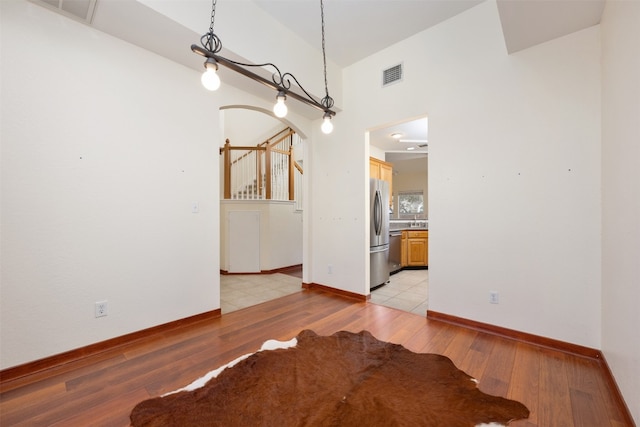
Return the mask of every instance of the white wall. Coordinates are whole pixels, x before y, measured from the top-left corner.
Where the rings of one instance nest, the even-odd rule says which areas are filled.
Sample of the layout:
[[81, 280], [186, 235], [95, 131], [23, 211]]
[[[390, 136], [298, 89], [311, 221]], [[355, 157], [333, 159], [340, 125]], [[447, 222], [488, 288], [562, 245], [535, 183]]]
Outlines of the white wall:
[[[351, 269], [362, 269], [358, 254], [366, 251], [366, 228], [360, 226], [359, 207], [365, 192], [363, 182], [348, 175], [363, 172], [362, 164], [369, 154], [363, 143], [365, 130], [382, 123], [401, 121], [407, 117], [429, 116], [430, 309], [449, 314], [592, 347], [600, 347], [600, 32], [597, 26], [509, 56], [505, 50], [496, 4], [489, 0], [464, 13], [347, 68], [344, 73], [345, 111], [336, 117], [336, 136], [322, 145], [330, 149], [314, 158], [313, 167], [325, 168], [343, 152], [336, 174], [314, 184], [314, 192], [331, 204], [317, 211], [321, 219], [312, 226], [318, 230], [335, 230], [334, 223], [345, 223], [334, 232], [324, 232], [322, 242], [314, 241], [324, 254], [317, 257], [323, 264], [338, 258]], [[379, 76], [385, 65], [405, 62], [404, 82], [380, 89]], [[488, 302], [489, 290], [500, 291], [500, 304], [493, 305]], [[356, 287], [349, 285], [333, 280], [350, 291]]]
[[265, 141], [288, 126], [273, 116], [268, 115], [262, 112], [255, 111], [244, 108], [230, 108], [223, 110], [224, 124], [224, 140], [229, 139], [231, 145], [242, 146], [254, 146]]
[[640, 2], [607, 1], [601, 25], [603, 40], [603, 107], [602, 158], [603, 192], [602, 307], [603, 312], [602, 349], [636, 422], [640, 424], [640, 344], [638, 328], [640, 321], [640, 202], [640, 81]]
[[[218, 106], [215, 99], [201, 89], [198, 73], [27, 2], [1, 1], [2, 36], [2, 208], [1, 368], [6, 368], [124, 334], [219, 308], [219, 258], [218, 131]], [[94, 302], [106, 299], [109, 303], [109, 316], [95, 319]], [[200, 214], [191, 213], [191, 202], [199, 201]]]
[[[2, 194], [1, 368], [13, 366], [153, 326], [219, 308], [220, 212], [218, 147], [224, 143], [225, 127], [219, 109], [246, 105], [259, 111], [270, 111], [273, 103], [225, 84], [215, 94], [203, 90], [197, 72], [23, 0], [2, 1]], [[301, 135], [310, 135], [310, 121], [290, 112], [286, 122]], [[109, 316], [94, 319], [94, 302], [108, 299]], [[200, 213], [191, 213], [193, 201], [199, 202]], [[269, 263], [293, 262], [275, 257]], [[37, 54], [24, 46], [36, 46]]]
[[303, 223], [308, 225], [304, 248], [309, 257], [305, 259], [305, 270], [303, 279], [304, 283], [314, 283], [361, 295], [369, 294], [369, 267], [367, 263], [369, 255], [368, 213], [369, 171], [369, 149], [364, 140], [364, 131], [353, 134], [346, 111], [333, 117], [334, 131], [329, 136], [319, 132], [320, 120], [314, 125], [313, 142], [305, 145], [305, 177], [309, 177], [305, 199]]
[[[600, 262], [600, 32], [598, 26], [509, 56], [505, 52], [495, 1], [490, 1], [348, 68], [344, 73], [344, 111], [334, 118], [336, 129], [330, 137], [320, 134], [314, 122], [312, 139], [304, 142], [305, 185], [304, 280], [362, 294], [368, 293], [367, 177], [369, 149], [364, 132], [381, 124], [430, 114], [430, 309], [594, 347], [602, 346], [628, 402], [638, 402], [639, 350], [634, 326], [638, 324], [638, 193], [630, 183], [638, 182], [637, 76], [638, 4], [631, 2], [609, 2], [603, 20], [604, 46], [602, 284]], [[217, 147], [224, 141], [218, 108], [226, 103], [271, 106], [228, 87], [213, 97], [201, 90], [197, 73], [24, 1], [0, 1], [2, 25], [2, 208], [1, 354], [0, 369], [219, 307], [219, 209]], [[385, 65], [405, 62], [405, 81], [385, 89], [379, 88], [379, 74]], [[107, 318], [93, 318], [93, 302], [108, 298], [111, 312]], [[501, 291], [501, 305], [488, 305], [488, 289]], [[340, 99], [340, 82], [329, 81], [333, 96]], [[191, 214], [191, 201], [200, 202], [200, 214]]]
[[370, 146], [370, 157], [372, 157], [379, 160], [385, 161], [385, 152], [382, 150], [376, 147]]

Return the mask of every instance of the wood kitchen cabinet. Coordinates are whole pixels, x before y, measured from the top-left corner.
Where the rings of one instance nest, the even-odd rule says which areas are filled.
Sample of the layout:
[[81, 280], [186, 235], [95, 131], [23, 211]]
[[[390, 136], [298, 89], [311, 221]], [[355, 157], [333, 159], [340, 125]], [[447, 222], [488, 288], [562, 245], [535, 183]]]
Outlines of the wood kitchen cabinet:
[[386, 162], [370, 157], [370, 178], [381, 179], [388, 182], [389, 186], [389, 204], [391, 207], [392, 201], [392, 184], [393, 168], [391, 163]]
[[401, 267], [405, 267], [408, 265], [407, 262], [407, 231], [403, 231], [402, 233], [401, 242]]
[[406, 266], [428, 266], [428, 230], [421, 230], [417, 231], [407, 231], [403, 232], [403, 237], [406, 232], [406, 247], [404, 244], [402, 248], [406, 248], [405, 252], [402, 256], [404, 261], [406, 254]]

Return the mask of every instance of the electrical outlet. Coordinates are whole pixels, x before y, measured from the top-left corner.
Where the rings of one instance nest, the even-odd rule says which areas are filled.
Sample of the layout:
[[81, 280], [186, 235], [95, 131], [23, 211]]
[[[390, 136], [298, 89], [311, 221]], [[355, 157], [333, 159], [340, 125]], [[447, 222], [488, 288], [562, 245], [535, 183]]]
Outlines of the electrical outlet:
[[499, 302], [499, 293], [496, 291], [490, 291], [489, 294], [489, 302], [492, 304], [498, 304]]
[[108, 301], [104, 300], [106, 301], [100, 301], [95, 303], [95, 318], [107, 316], [108, 312]]
[[332, 274], [332, 266], [330, 263], [327, 267], [327, 272], [328, 274]]

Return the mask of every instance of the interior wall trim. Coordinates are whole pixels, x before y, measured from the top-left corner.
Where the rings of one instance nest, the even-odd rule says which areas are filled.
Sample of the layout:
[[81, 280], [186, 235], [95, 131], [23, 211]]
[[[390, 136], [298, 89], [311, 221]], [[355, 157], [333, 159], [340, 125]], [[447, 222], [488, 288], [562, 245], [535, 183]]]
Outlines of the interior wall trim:
[[302, 283], [302, 289], [314, 289], [323, 291], [329, 293], [334, 294], [352, 299], [355, 299], [361, 302], [366, 302], [370, 299], [370, 295], [365, 295], [354, 293], [352, 292], [334, 288], [328, 286], [315, 283]]
[[143, 339], [175, 329], [187, 327], [205, 321], [221, 317], [221, 308], [196, 315], [141, 330], [103, 341], [86, 346], [5, 369], [0, 371], [0, 392], [4, 392], [28, 382], [36, 381], [41, 373], [51, 377], [52, 370], [64, 371], [64, 366], [73, 362], [77, 362], [83, 359], [113, 350], [136, 341]]
[[600, 359], [604, 356], [600, 350], [532, 334], [472, 320], [430, 310], [427, 310], [427, 318], [465, 327], [465, 328], [484, 332], [547, 348], [593, 359]]
[[302, 268], [302, 264], [296, 264], [298, 265], [293, 265], [285, 267], [282, 267], [270, 270], [262, 270], [259, 272], [230, 272], [226, 270], [220, 270], [220, 275], [256, 275], [265, 274], [286, 273], [291, 270], [298, 269]]
[[598, 364], [610, 388], [615, 391], [613, 396], [620, 412], [625, 418], [625, 425], [636, 426], [631, 413], [624, 399], [613, 374], [601, 350], [562, 341], [502, 327], [455, 316], [430, 310], [427, 310], [426, 316], [430, 320], [439, 321], [494, 335], [500, 336], [521, 342], [535, 345], [541, 347], [595, 360]]

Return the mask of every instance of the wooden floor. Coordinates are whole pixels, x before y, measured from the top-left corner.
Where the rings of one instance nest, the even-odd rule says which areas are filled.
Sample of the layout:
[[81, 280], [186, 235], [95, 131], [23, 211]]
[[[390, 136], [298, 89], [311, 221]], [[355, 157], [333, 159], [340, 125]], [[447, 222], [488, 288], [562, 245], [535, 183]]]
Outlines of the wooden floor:
[[161, 334], [65, 366], [50, 372], [5, 383], [0, 396], [0, 426], [128, 426], [130, 409], [140, 401], [184, 386], [207, 372], [244, 354], [256, 351], [266, 339], [288, 340], [304, 329], [311, 329], [324, 336], [340, 330], [354, 331], [367, 330], [379, 339], [400, 344], [413, 351], [444, 354], [453, 360], [458, 367], [479, 380], [479, 387], [484, 392], [517, 400], [525, 404], [531, 411], [529, 419], [510, 423], [514, 427], [629, 426], [616, 402], [597, 361], [537, 347], [436, 321], [417, 315], [369, 303], [358, 302], [315, 290], [305, 290], [293, 295], [227, 314], [219, 318]]

